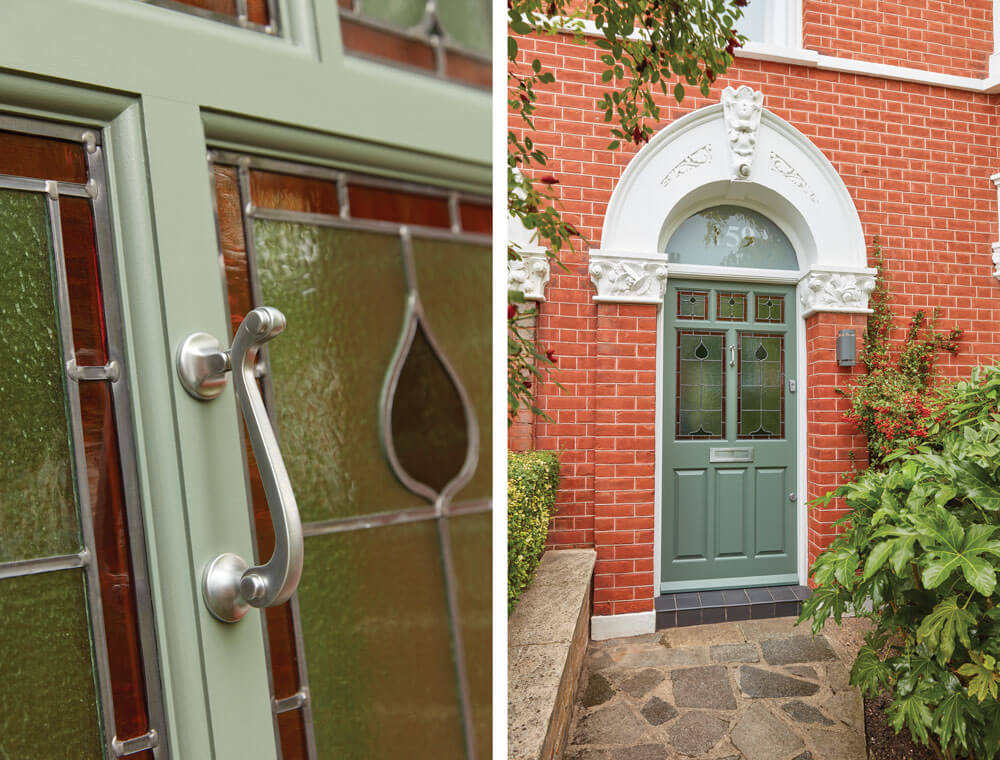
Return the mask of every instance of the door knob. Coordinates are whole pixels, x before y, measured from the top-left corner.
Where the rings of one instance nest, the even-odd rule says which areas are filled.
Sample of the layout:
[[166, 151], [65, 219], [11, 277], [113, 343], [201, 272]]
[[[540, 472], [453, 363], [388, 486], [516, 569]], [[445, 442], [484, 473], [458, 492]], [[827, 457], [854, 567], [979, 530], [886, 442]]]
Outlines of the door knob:
[[271, 559], [262, 565], [252, 567], [240, 556], [230, 553], [220, 554], [210, 561], [204, 571], [202, 589], [206, 606], [217, 619], [224, 622], [236, 622], [244, 616], [250, 607], [278, 606], [288, 600], [294, 592], [301, 576], [304, 550], [301, 523], [293, 491], [274, 432], [256, 381], [255, 364], [260, 348], [283, 331], [286, 324], [285, 316], [277, 309], [265, 306], [253, 309], [244, 318], [227, 352], [213, 335], [194, 333], [181, 342], [176, 358], [177, 370], [184, 388], [195, 398], [208, 401], [219, 396], [226, 385], [226, 373], [232, 369], [234, 388], [258, 465], [275, 533], [275, 545]]

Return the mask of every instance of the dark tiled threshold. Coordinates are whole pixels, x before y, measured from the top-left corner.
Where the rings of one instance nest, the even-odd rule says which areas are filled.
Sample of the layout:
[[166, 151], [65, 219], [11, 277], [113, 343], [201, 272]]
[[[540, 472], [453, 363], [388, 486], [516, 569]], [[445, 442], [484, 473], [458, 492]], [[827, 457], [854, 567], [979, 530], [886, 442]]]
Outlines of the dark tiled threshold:
[[810, 596], [812, 590], [805, 586], [776, 586], [665, 594], [655, 598], [656, 625], [658, 629], [713, 623], [792, 616], [800, 615], [803, 600]]

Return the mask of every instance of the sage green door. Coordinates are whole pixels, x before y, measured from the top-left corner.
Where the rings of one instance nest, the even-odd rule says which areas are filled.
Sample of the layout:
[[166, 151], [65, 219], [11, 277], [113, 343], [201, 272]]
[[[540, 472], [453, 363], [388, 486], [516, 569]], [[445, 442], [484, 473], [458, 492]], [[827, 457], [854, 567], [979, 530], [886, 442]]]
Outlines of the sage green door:
[[[310, 760], [397, 757], [465, 759], [490, 756], [490, 674], [489, 327], [490, 116], [487, 6], [477, 0], [438, 6], [417, 0], [395, 3], [392, 15], [377, 3], [324, 0], [50, 0], [0, 3], [0, 283], [4, 354], [0, 500], [0, 758], [43, 760]], [[231, 379], [216, 400], [199, 400], [186, 393], [175, 367], [179, 347], [192, 332], [209, 333], [227, 349], [247, 309], [266, 305], [282, 309], [289, 323], [256, 367], [304, 523], [305, 560], [299, 591], [290, 601], [225, 624], [203, 602], [203, 572], [219, 554], [235, 554], [254, 565], [271, 558], [274, 524], [261, 495]], [[433, 446], [420, 447], [419, 431], [433, 433]]]
[[796, 386], [796, 347], [794, 286], [767, 285], [673, 279], [667, 289], [664, 307], [664, 403], [663, 418], [661, 591], [700, 590], [795, 582], [796, 578]]

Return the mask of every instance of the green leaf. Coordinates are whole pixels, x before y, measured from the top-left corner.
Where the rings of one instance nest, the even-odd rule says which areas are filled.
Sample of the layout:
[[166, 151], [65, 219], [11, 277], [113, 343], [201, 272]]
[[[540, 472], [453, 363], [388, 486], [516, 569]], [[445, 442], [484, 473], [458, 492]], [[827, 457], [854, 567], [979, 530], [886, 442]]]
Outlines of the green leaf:
[[860, 649], [850, 673], [850, 682], [859, 687], [864, 693], [875, 694], [889, 685], [891, 673], [890, 669], [879, 657], [877, 652], [871, 645], [866, 643]]
[[685, 94], [684, 86], [679, 82], [674, 86], [674, 96], [678, 103], [682, 102]]
[[868, 579], [883, 566], [895, 547], [895, 540], [888, 540], [877, 543], [866, 561], [863, 577], [864, 581]]
[[979, 655], [975, 652], [973, 662], [965, 663], [958, 668], [958, 673], [971, 679], [967, 688], [970, 697], [976, 698], [981, 703], [985, 701], [988, 696], [996, 700], [998, 696], [998, 685], [1000, 685], [1000, 674], [996, 673], [992, 665], [995, 665], [995, 661], [991, 664], [992, 657]]
[[935, 723], [934, 728], [940, 739], [940, 743], [943, 748], [948, 748], [954, 736], [963, 748], [968, 748], [967, 731], [968, 725], [966, 717], [981, 718], [982, 713], [978, 706], [970, 700], [965, 692], [955, 692], [949, 694], [938, 704], [934, 712]]
[[928, 739], [928, 730], [933, 724], [933, 717], [929, 706], [922, 690], [918, 690], [909, 696], [894, 700], [888, 709], [889, 723], [897, 733], [902, 730], [904, 725], [908, 727], [913, 737], [922, 744], [926, 744]]
[[969, 628], [975, 625], [976, 619], [972, 613], [958, 605], [957, 596], [952, 596], [939, 602], [923, 620], [917, 631], [917, 643], [924, 643], [933, 650], [937, 650], [938, 660], [943, 663], [949, 661], [954, 653], [956, 637], [967, 648], [971, 645]]
[[508, 58], [513, 61], [517, 58], [518, 50], [517, 38], [512, 35], [508, 35]]

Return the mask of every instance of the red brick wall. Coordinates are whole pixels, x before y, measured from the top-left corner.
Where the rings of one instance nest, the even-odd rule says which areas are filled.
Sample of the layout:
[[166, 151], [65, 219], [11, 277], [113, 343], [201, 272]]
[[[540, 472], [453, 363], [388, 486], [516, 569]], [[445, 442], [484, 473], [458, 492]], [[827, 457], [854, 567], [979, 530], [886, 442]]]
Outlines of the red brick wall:
[[645, 611], [653, 608], [653, 558], [655, 491], [655, 396], [657, 307], [652, 305], [611, 304], [597, 304], [597, 361], [594, 394], [594, 540], [598, 554], [594, 579], [594, 615], [604, 615]]
[[[959, 325], [965, 332], [959, 355], [940, 360], [945, 376], [961, 376], [972, 366], [1000, 358], [1000, 284], [991, 275], [990, 244], [997, 239], [997, 198], [989, 176], [1000, 170], [1000, 97], [741, 58], [706, 98], [688, 96], [680, 107], [670, 98], [659, 98], [663, 126], [694, 109], [718, 103], [723, 87], [745, 84], [764, 92], [764, 106], [799, 129], [825, 154], [843, 179], [858, 210], [867, 242], [879, 235], [888, 264], [887, 277], [895, 309], [907, 319], [916, 310], [942, 306], [941, 326]], [[587, 237], [585, 245], [563, 254], [568, 273], [555, 268], [539, 316], [539, 338], [558, 354], [565, 394], [548, 383], [539, 388], [539, 400], [555, 422], [535, 422], [535, 447], [562, 450], [563, 482], [549, 545], [556, 547], [591, 545], [597, 531], [601, 578], [595, 598], [595, 615], [648, 607], [652, 592], [651, 531], [631, 526], [634, 556], [624, 556], [616, 521], [651, 519], [651, 496], [621, 497], [621, 493], [648, 490], [646, 485], [617, 484], [621, 478], [650, 482], [654, 465], [644, 430], [630, 446], [619, 440], [629, 434], [612, 434], [623, 412], [641, 412], [640, 407], [616, 407], [647, 396], [608, 392], [607, 373], [633, 371], [618, 366], [619, 356], [609, 352], [610, 331], [626, 331], [614, 319], [652, 317], [652, 307], [618, 307], [637, 312], [617, 312], [612, 305], [594, 305], [585, 249], [597, 248], [611, 191], [636, 149], [606, 150], [610, 132], [595, 104], [603, 92], [597, 51], [562, 37], [518, 40], [526, 60], [536, 57], [556, 73], [556, 83], [540, 90], [534, 141], [552, 157], [546, 170], [560, 181], [565, 217]], [[846, 374], [835, 369], [818, 373], [810, 393], [810, 414], [829, 427], [810, 430], [810, 498], [835, 481], [834, 475], [849, 468], [845, 453], [852, 433], [834, 420], [841, 412], [831, 390]], [[819, 315], [807, 323], [808, 338], [823, 363], [833, 354], [830, 332], [847, 323], [862, 331], [862, 317]], [[824, 534], [831, 515], [821, 514], [810, 538], [810, 559]], [[652, 399], [655, 361], [636, 363], [634, 370], [648, 376], [648, 399]], [[619, 337], [631, 348], [652, 345]], [[623, 473], [641, 460], [647, 469]], [[828, 4], [806, 2], [809, 13]], [[968, 7], [981, 10], [982, 0], [974, 0]], [[613, 450], [605, 439], [619, 438]]]
[[[859, 353], [866, 320], [864, 315], [829, 313], [818, 313], [806, 318], [807, 378], [807, 487], [806, 500], [811, 502], [844, 483], [844, 475], [854, 467], [865, 469], [867, 462], [866, 438], [843, 419], [849, 408], [849, 402], [835, 389], [848, 385], [853, 377], [864, 373], [864, 367], [860, 363], [854, 367], [840, 367], [836, 360], [836, 346], [837, 332], [842, 329], [856, 329]], [[808, 558], [810, 565], [819, 553], [839, 531], [832, 524], [845, 515], [847, 510], [842, 500], [836, 499], [825, 508], [815, 507], [810, 510], [808, 524]]]
[[994, 49], [992, 0], [955, 0], [940, 2], [921, 0], [803, 0], [803, 47], [828, 55], [909, 67], [962, 76], [983, 77], [988, 74], [988, 60]]

